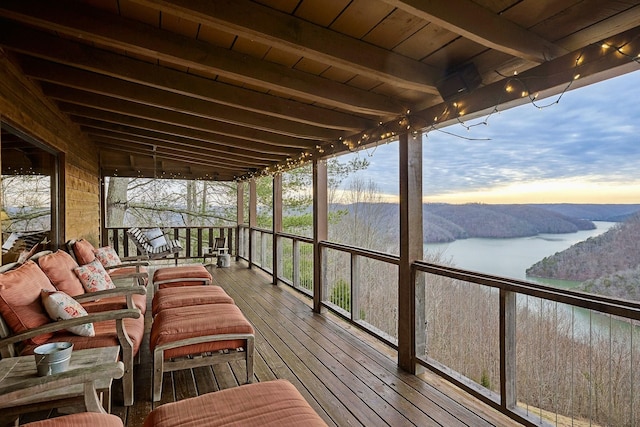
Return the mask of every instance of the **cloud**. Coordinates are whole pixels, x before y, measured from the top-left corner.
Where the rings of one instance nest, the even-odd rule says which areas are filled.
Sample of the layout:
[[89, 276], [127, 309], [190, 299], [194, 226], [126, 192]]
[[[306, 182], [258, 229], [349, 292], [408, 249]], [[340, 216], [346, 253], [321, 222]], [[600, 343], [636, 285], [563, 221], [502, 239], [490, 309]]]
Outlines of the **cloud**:
[[[529, 187], [536, 182], [580, 182], [586, 187], [595, 183], [609, 183], [606, 191], [612, 192], [616, 185], [616, 194], [624, 192], [625, 183], [629, 183], [629, 192], [637, 189], [630, 184], [640, 182], [640, 102], [640, 71], [581, 88], [566, 92], [557, 104], [553, 103], [559, 96], [537, 101], [541, 105], [552, 104], [547, 108], [539, 109], [529, 104], [491, 115], [486, 126], [475, 126], [468, 131], [458, 124], [443, 130], [474, 140], [463, 139], [433, 130], [423, 137], [423, 151], [424, 195], [431, 195], [475, 192], [520, 185]], [[357, 153], [362, 157], [372, 153], [370, 168], [361, 175], [375, 181], [384, 193], [398, 195], [398, 143], [393, 143]]]

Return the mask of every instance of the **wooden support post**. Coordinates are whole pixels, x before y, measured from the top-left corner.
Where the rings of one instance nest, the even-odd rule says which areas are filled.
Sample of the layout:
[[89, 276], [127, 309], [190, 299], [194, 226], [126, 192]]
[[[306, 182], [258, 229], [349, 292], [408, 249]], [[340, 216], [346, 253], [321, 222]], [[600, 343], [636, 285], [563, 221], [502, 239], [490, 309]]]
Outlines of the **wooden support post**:
[[323, 282], [323, 257], [320, 242], [328, 239], [328, 196], [327, 185], [328, 181], [327, 172], [327, 166], [325, 161], [313, 160], [313, 234], [314, 256], [313, 297], [313, 308], [314, 312], [321, 313], [321, 307]]
[[272, 259], [273, 263], [272, 270], [273, 270], [272, 277], [273, 277], [272, 284], [277, 285], [279, 277], [282, 271], [282, 253], [279, 235], [282, 231], [282, 217], [283, 213], [282, 190], [282, 174], [276, 174], [273, 178], [272, 192], [273, 196], [272, 229], [273, 233], [272, 246]]
[[516, 356], [516, 313], [517, 309], [516, 298], [516, 293], [500, 289], [500, 383], [501, 405], [504, 409], [513, 410], [516, 406]]
[[407, 133], [399, 135], [400, 214], [400, 261], [398, 271], [398, 363], [401, 368], [412, 373], [416, 373], [415, 357], [417, 352], [424, 351], [425, 343], [424, 325], [425, 321], [424, 298], [424, 286], [416, 286], [411, 268], [412, 262], [423, 259], [422, 170], [422, 142], [421, 134], [415, 135], [412, 139]]
[[255, 233], [254, 229], [257, 224], [257, 188], [255, 179], [251, 179], [249, 183], [249, 251], [248, 257], [249, 259], [248, 267], [251, 268], [254, 261]]
[[242, 230], [240, 225], [244, 225], [244, 182], [237, 182], [237, 216], [236, 239], [236, 261], [239, 261], [241, 255], [244, 251], [245, 247], [244, 246], [245, 242], [244, 242]]

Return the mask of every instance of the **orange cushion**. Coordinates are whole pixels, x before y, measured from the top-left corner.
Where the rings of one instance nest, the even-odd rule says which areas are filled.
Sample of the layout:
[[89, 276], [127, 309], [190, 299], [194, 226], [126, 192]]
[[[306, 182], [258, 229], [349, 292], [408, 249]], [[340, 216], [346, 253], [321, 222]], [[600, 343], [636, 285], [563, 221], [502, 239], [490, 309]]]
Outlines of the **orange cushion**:
[[[182, 286], [201, 285], [211, 283], [212, 278], [211, 275], [203, 265], [191, 265], [187, 266], [181, 266], [160, 268], [155, 271], [153, 277], [153, 283], [161, 288], [165, 287]], [[202, 281], [184, 281], [182, 282], [175, 279], [202, 279]], [[171, 281], [168, 283], [162, 284], [162, 282], [166, 282]]]
[[73, 250], [77, 261], [79, 265], [83, 265], [87, 264], [91, 262], [95, 259], [95, 247], [88, 241], [84, 239], [81, 239], [76, 241], [73, 245]]
[[[17, 333], [50, 323], [51, 321], [41, 302], [40, 294], [43, 289], [52, 292], [57, 291], [42, 270], [32, 261], [28, 261], [16, 269], [0, 274], [0, 312], [6, 322], [13, 332]], [[28, 340], [31, 344], [43, 344], [52, 334], [44, 334]]]
[[[246, 319], [238, 307], [232, 304], [205, 304], [207, 305], [189, 306], [164, 310], [159, 312], [153, 321], [150, 337], [150, 348], [152, 353], [156, 346], [177, 341], [181, 339], [210, 335], [233, 334], [255, 334], [252, 326]], [[216, 341], [171, 349], [164, 352], [165, 359], [181, 356], [225, 349], [235, 349], [241, 347], [246, 347], [246, 340]]]
[[[74, 350], [114, 346], [119, 345], [116, 329], [115, 320], [99, 322], [94, 323], [95, 337], [85, 337], [73, 334], [66, 331], [61, 331], [57, 332], [50, 338], [48, 342], [72, 342], [74, 345]], [[143, 338], [144, 330], [144, 316], [135, 319], [127, 318], [123, 322], [128, 335], [132, 341], [134, 354], [138, 352]], [[36, 346], [34, 345], [24, 346], [20, 355], [27, 355], [32, 354]]]
[[73, 297], [86, 293], [82, 284], [74, 272], [74, 268], [78, 267], [76, 261], [66, 252], [59, 250], [54, 253], [39, 258], [38, 263], [53, 285], [59, 290]]
[[198, 305], [224, 303], [233, 304], [234, 300], [219, 286], [192, 286], [180, 288], [167, 288], [159, 289], [155, 294], [152, 301], [152, 315], [155, 316], [159, 311], [167, 309], [174, 308]]
[[213, 427], [218, 426], [237, 426], [250, 427], [254, 426], [269, 427], [316, 427], [327, 426], [324, 422], [292, 384], [284, 379], [244, 385], [207, 394], [159, 406], [150, 413], [145, 420], [144, 427], [205, 426]]
[[111, 414], [102, 414], [91, 412], [83, 412], [81, 413], [73, 414], [25, 424], [25, 426], [32, 427], [84, 427], [88, 426], [95, 427], [123, 427], [123, 422], [119, 417]]

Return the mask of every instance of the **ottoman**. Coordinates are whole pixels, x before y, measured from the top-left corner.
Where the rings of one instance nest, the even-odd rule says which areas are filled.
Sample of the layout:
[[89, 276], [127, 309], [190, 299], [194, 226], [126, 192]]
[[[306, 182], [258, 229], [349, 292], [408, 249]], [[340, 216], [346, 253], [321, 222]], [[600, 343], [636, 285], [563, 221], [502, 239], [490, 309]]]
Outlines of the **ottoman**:
[[155, 289], [161, 289], [171, 287], [177, 287], [197, 285], [210, 285], [212, 281], [212, 276], [203, 265], [195, 264], [193, 265], [157, 268], [153, 275], [153, 282]]
[[328, 426], [292, 384], [286, 380], [280, 379], [227, 389], [159, 406], [150, 413], [145, 420], [143, 427], [218, 426], [267, 427], [323, 427]]
[[155, 317], [157, 313], [165, 309], [207, 304], [216, 304], [221, 303], [234, 304], [234, 300], [226, 293], [222, 287], [214, 285], [208, 286], [171, 287], [160, 289], [154, 294], [152, 301], [152, 316]]
[[242, 360], [246, 363], [247, 383], [253, 382], [254, 329], [235, 304], [205, 304], [201, 305], [164, 309], [159, 311], [153, 320], [150, 336], [150, 349], [153, 355], [153, 402], [161, 399], [163, 374], [167, 372]]

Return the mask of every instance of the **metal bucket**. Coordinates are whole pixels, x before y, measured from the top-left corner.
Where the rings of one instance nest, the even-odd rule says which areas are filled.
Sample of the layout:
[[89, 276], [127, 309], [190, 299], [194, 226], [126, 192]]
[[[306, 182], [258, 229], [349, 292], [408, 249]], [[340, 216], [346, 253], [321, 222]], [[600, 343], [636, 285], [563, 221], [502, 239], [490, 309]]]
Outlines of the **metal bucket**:
[[219, 254], [217, 258], [217, 266], [220, 267], [230, 267], [231, 263], [231, 259], [230, 254]]
[[73, 344], [69, 342], [57, 342], [55, 343], [50, 343], [38, 346], [34, 351], [35, 360], [37, 371], [39, 376], [45, 376], [63, 372], [68, 369], [73, 348]]

